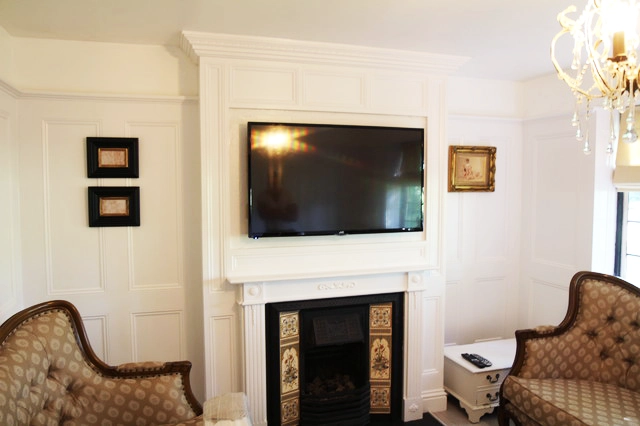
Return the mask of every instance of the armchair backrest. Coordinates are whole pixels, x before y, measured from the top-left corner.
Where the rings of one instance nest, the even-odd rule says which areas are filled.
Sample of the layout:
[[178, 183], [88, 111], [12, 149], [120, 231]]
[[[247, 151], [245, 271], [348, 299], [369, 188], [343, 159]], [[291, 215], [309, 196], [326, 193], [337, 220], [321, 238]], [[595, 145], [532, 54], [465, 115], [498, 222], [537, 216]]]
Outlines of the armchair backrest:
[[[96, 357], [88, 342], [79, 313], [71, 303], [64, 301], [54, 301], [40, 304], [17, 313], [0, 326], [0, 425], [60, 424], [71, 425], [104, 424], [139, 424], [144, 425], [170, 423], [193, 417], [196, 413], [193, 408], [200, 409], [197, 401], [187, 401], [179, 391], [187, 387], [190, 393], [188, 378], [176, 367], [172, 375], [151, 367], [146, 371], [123, 371], [109, 366]], [[172, 365], [188, 372], [191, 363], [183, 362]]]
[[571, 282], [569, 294], [569, 307], [566, 317], [558, 327], [544, 331], [524, 330], [515, 333], [519, 343], [526, 340], [523, 357], [518, 355], [512, 373], [526, 378], [543, 377], [592, 380], [618, 385], [636, 391], [640, 391], [640, 289], [616, 277], [590, 272], [583, 272], [575, 275]]

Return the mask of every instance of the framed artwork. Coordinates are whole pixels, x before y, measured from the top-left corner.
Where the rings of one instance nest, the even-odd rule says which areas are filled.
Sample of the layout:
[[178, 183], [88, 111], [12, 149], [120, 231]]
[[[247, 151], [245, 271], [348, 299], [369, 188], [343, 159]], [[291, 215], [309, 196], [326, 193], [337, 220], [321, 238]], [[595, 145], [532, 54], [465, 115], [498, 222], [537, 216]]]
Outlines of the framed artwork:
[[480, 191], [492, 192], [495, 190], [496, 152], [496, 147], [478, 146], [449, 146], [449, 183], [448, 188], [449, 192]]
[[112, 137], [86, 137], [87, 157], [87, 172], [89, 178], [138, 178], [139, 174], [138, 169], [138, 138]]
[[140, 226], [140, 195], [139, 187], [88, 187], [88, 201], [89, 227]]

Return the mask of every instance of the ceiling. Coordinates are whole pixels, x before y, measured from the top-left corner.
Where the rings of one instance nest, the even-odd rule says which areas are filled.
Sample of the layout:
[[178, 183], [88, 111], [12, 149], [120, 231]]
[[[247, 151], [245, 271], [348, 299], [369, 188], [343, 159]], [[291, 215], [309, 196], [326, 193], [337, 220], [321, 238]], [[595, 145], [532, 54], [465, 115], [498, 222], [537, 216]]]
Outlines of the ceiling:
[[11, 36], [144, 44], [178, 45], [181, 30], [284, 38], [320, 42], [340, 43], [462, 56], [471, 58], [455, 75], [466, 77], [521, 81], [554, 72], [549, 56], [550, 41], [560, 28], [555, 16], [571, 4], [571, 0], [249, 0], [0, 0], [0, 24]]

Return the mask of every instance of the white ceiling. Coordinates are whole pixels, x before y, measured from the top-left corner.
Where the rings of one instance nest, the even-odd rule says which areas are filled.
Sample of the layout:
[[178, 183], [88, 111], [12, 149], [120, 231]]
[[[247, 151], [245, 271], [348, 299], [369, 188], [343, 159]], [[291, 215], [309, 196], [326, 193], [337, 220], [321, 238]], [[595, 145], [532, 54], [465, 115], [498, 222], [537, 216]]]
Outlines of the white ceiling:
[[[275, 37], [322, 42], [341, 43], [463, 56], [471, 59], [455, 74], [461, 76], [519, 81], [554, 72], [549, 57], [550, 40], [560, 29], [555, 16], [573, 0], [181, 0], [0, 0], [0, 24], [11, 36], [147, 44], [177, 45], [182, 30]], [[576, 6], [582, 9], [583, 1]]]

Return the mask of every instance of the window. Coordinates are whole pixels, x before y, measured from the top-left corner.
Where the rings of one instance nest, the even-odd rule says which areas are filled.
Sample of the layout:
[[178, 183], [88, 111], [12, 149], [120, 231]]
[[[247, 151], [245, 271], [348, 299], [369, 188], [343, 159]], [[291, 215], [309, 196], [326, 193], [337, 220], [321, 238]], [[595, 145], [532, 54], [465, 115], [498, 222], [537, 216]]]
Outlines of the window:
[[618, 215], [616, 243], [616, 255], [615, 274], [630, 282], [636, 284], [640, 283], [640, 192], [622, 192], [618, 194]]

